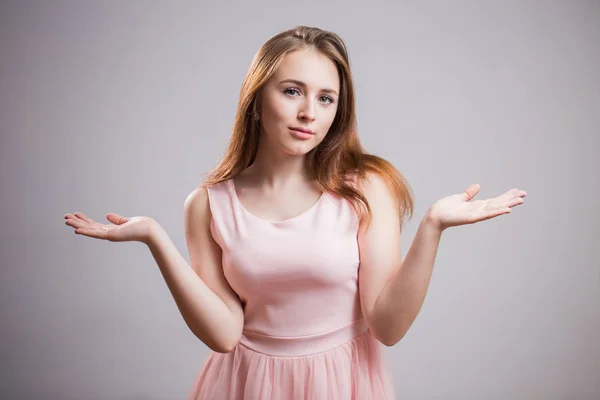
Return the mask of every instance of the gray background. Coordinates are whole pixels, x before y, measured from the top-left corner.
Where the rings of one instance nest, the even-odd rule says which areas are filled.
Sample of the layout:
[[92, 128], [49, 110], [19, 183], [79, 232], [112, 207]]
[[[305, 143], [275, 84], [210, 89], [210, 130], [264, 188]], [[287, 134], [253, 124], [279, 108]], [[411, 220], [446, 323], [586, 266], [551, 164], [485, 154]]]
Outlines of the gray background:
[[140, 243], [112, 243], [75, 235], [62, 216], [78, 210], [101, 222], [107, 212], [151, 216], [162, 224], [187, 260], [182, 218], [184, 200], [223, 154], [233, 120], [240, 86], [254, 52], [272, 35], [299, 24], [312, 25], [339, 33], [348, 44], [356, 83], [360, 134], [368, 151], [387, 158], [406, 175], [416, 194], [415, 217], [405, 225], [401, 246], [405, 255], [425, 210], [436, 200], [478, 182], [483, 186], [477, 200], [495, 196], [515, 186], [529, 192], [525, 204], [496, 219], [444, 232], [426, 301], [409, 333], [392, 348], [382, 347], [393, 371], [399, 399], [600, 399], [600, 288], [598, 242], [600, 236], [598, 163], [600, 108], [600, 1], [479, 2], [467, 1], [414, 3], [284, 2], [272, 1], [212, 4], [196, 2], [72, 1], [2, 2], [0, 9], [0, 164], [2, 256], [0, 298], [2, 372], [0, 376], [0, 397], [10, 399], [184, 399], [209, 349], [188, 330], [148, 249]]

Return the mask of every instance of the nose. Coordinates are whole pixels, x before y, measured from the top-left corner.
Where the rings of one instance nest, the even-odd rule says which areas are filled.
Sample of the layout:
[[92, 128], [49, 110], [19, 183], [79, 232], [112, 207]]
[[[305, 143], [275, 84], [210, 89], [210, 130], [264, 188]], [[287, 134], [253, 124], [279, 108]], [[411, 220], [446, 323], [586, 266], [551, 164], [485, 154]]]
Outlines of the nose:
[[309, 121], [313, 121], [315, 118], [315, 106], [314, 102], [309, 99], [307, 99], [307, 100], [303, 102], [298, 114], [298, 119], [303, 119]]

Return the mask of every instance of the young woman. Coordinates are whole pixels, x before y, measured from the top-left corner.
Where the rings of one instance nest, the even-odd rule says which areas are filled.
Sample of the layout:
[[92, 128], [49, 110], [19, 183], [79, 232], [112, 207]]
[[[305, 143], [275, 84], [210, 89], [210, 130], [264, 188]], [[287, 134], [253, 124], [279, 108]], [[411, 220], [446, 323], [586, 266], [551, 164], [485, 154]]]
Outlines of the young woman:
[[184, 206], [186, 239], [190, 254], [190, 267], [156, 221], [147, 217], [124, 217], [109, 212], [109, 225], [98, 224], [81, 213], [66, 214], [67, 224], [75, 228], [75, 233], [116, 242], [139, 241], [148, 244], [181, 313], [192, 332], [212, 350], [189, 393], [189, 399], [394, 399], [394, 386], [380, 350], [380, 342], [391, 347], [405, 335], [423, 305], [442, 231], [449, 227], [482, 221], [511, 212], [511, 208], [523, 203], [526, 193], [516, 188], [489, 200], [472, 200], [480, 188], [474, 184], [461, 193], [440, 199], [428, 208], [405, 259], [401, 259], [399, 243], [403, 220], [412, 216], [413, 206], [411, 191], [403, 176], [387, 161], [365, 152], [359, 141], [356, 124], [354, 90], [346, 46], [340, 37], [331, 32], [303, 26], [280, 33], [269, 40], [257, 52], [242, 86], [235, 123], [226, 153], [204, 183], [187, 197]]

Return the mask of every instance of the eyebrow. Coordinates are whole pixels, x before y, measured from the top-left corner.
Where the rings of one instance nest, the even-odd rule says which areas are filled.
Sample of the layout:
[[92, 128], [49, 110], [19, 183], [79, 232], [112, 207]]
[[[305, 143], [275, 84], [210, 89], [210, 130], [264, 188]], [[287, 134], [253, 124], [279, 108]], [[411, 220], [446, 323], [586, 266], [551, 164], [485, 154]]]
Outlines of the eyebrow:
[[[300, 86], [305, 87], [306, 87], [306, 84], [303, 82], [298, 80], [292, 79], [285, 79], [280, 82], [280, 84], [285, 83], [293, 83]], [[328, 88], [324, 88], [320, 91], [327, 93], [333, 93], [337, 95], [338, 95], [337, 91]]]

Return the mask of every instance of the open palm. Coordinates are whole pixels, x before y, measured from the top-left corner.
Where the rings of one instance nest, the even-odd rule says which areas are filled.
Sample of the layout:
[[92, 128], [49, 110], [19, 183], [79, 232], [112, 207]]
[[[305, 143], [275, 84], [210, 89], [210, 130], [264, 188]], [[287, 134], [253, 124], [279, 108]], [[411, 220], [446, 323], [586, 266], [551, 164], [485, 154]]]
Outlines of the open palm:
[[480, 185], [474, 184], [461, 193], [448, 196], [437, 201], [430, 209], [430, 217], [443, 229], [448, 227], [469, 224], [493, 218], [511, 212], [511, 208], [522, 204], [526, 195], [525, 190], [512, 189], [497, 197], [484, 200], [472, 200], [480, 189]]
[[114, 213], [109, 213], [105, 216], [112, 224], [102, 224], [94, 221], [80, 212], [64, 215], [66, 225], [76, 228], [74, 232], [80, 234], [93, 238], [102, 239], [114, 242], [119, 242], [134, 241], [147, 242], [149, 236], [152, 219], [144, 216], [139, 216], [127, 218]]

